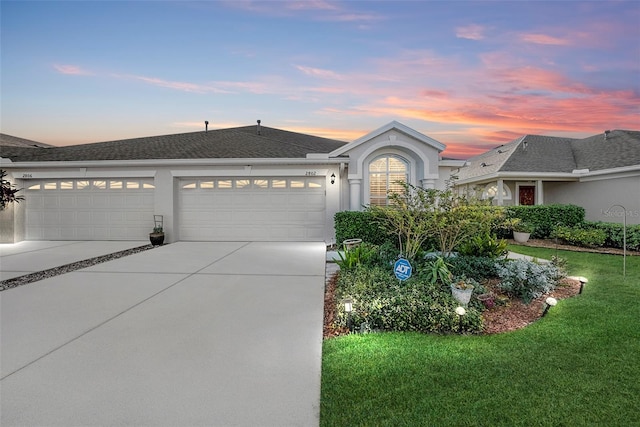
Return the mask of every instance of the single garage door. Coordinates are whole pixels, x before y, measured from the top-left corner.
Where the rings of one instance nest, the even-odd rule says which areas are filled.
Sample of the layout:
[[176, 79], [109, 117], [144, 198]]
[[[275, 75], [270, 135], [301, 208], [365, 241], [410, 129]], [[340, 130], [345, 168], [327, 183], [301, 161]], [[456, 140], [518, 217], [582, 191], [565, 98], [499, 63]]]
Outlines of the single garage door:
[[59, 179], [55, 180], [30, 180], [26, 186], [25, 196], [26, 210], [26, 239], [31, 240], [146, 240], [153, 228], [154, 198], [154, 190], [153, 179]]
[[183, 179], [180, 183], [179, 224], [180, 240], [199, 241], [324, 241], [325, 223], [325, 177], [270, 178], [227, 178]]

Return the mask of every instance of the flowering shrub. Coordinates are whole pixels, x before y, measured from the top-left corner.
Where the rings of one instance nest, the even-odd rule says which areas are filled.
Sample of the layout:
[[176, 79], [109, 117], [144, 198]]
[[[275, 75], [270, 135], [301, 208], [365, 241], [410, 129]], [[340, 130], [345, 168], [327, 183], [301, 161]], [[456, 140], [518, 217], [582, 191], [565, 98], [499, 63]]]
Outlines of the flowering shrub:
[[540, 264], [530, 261], [522, 259], [518, 259], [505, 263], [496, 263], [495, 267], [501, 280], [499, 287], [504, 291], [512, 296], [520, 298], [526, 303], [553, 290], [560, 279], [564, 277], [564, 273], [558, 266], [551, 264]]

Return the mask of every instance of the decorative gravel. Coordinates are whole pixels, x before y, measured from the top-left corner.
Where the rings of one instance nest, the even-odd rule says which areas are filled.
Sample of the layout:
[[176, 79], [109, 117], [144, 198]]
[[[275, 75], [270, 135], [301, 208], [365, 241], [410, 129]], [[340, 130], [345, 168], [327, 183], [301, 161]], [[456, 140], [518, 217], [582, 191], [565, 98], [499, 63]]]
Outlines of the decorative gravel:
[[158, 247], [150, 244], [138, 247], [88, 259], [49, 269], [5, 280], [0, 282], [0, 292], [9, 289], [28, 284], [37, 281], [63, 274], [84, 268], [130, 255]]

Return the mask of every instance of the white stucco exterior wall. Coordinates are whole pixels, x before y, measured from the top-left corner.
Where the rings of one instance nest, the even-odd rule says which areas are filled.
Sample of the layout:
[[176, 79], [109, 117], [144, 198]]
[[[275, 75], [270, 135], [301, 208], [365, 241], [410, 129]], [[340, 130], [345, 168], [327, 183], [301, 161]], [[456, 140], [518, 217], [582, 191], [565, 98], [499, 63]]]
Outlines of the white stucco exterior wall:
[[622, 209], [617, 208], [608, 213], [609, 208], [614, 205], [623, 205], [626, 209], [627, 224], [640, 224], [640, 175], [608, 179], [601, 179], [577, 182], [545, 182], [545, 204], [572, 204], [584, 207], [586, 219], [592, 221], [614, 222], [623, 223]]

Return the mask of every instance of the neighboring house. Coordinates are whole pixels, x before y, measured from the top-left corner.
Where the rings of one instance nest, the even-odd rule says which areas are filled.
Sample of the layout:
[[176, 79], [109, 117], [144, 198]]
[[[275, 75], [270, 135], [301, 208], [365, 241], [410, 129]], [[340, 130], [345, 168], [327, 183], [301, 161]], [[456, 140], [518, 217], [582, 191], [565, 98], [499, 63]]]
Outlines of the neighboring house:
[[470, 159], [455, 174], [458, 178], [455, 184], [460, 191], [472, 192], [499, 205], [573, 204], [585, 207], [586, 219], [594, 221], [622, 222], [625, 215], [628, 224], [640, 224], [640, 131], [614, 130], [582, 139], [527, 135]]
[[261, 126], [252, 126], [61, 147], [39, 148], [36, 143], [9, 145], [0, 140], [0, 168], [9, 172], [9, 179], [22, 189], [26, 200], [2, 212], [3, 242], [15, 242], [23, 240], [144, 240], [153, 227], [153, 215], [163, 215], [167, 241], [229, 241], [233, 240], [316, 241], [334, 242], [333, 216], [337, 211], [358, 210], [367, 204], [387, 204], [387, 192], [398, 178], [425, 188], [443, 188], [453, 169], [459, 169], [465, 162], [439, 158], [445, 145], [400, 123], [394, 121], [350, 143]]

